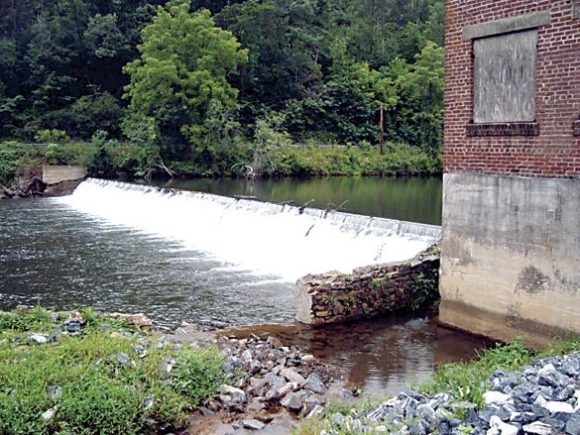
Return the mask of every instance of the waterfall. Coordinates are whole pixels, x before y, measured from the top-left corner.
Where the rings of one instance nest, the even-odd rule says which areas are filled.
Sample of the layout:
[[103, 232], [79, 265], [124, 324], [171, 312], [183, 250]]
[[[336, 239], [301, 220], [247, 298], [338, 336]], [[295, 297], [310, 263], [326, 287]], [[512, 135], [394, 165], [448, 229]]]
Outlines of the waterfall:
[[74, 209], [87, 214], [104, 225], [126, 226], [146, 235], [179, 242], [185, 249], [194, 249], [220, 262], [225, 267], [292, 281], [308, 273], [317, 273], [335, 270], [347, 273], [356, 267], [377, 263], [408, 260], [440, 238], [440, 227], [367, 216], [226, 197], [199, 192], [181, 191], [105, 180], [89, 179], [80, 184], [72, 195], [57, 199]]

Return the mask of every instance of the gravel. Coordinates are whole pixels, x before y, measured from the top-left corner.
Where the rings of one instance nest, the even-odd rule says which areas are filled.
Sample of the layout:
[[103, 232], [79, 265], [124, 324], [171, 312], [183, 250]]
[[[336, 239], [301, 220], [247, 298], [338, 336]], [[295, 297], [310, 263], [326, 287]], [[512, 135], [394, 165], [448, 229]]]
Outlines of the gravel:
[[[337, 413], [328, 417], [333, 427], [322, 431], [320, 435], [338, 435], [342, 433], [363, 434], [395, 433], [402, 435], [425, 435], [433, 433], [440, 435], [524, 435], [544, 435], [557, 434], [580, 435], [580, 353], [539, 360], [521, 370], [507, 373], [503, 368], [498, 370], [485, 382], [488, 389], [483, 397], [485, 406], [478, 411], [473, 403], [458, 400], [445, 392], [430, 396], [411, 391], [401, 392], [398, 396], [368, 410], [352, 409], [347, 416]], [[463, 408], [465, 417], [460, 419], [454, 417], [458, 408]]]

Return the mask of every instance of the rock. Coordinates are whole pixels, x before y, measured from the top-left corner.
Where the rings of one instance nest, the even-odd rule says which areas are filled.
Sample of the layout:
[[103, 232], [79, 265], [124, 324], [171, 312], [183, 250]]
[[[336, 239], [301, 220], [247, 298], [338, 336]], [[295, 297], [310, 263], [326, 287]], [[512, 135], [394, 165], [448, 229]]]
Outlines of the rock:
[[544, 417], [539, 420], [539, 421], [548, 425], [551, 427], [553, 432], [557, 432], [558, 433], [562, 432], [566, 425], [566, 422], [558, 420], [552, 417]]
[[570, 385], [566, 385], [565, 387], [554, 390], [554, 394], [552, 395], [552, 399], [556, 400], [554, 401], [564, 402], [571, 398], [575, 395], [576, 391], [576, 389]]
[[238, 404], [243, 404], [247, 402], [247, 397], [244, 391], [238, 388], [233, 387], [226, 384], [221, 384], [223, 385], [219, 388], [219, 392], [227, 395], [231, 397], [231, 402]]
[[550, 411], [548, 409], [547, 405], [547, 401], [544, 397], [540, 395], [536, 399], [532, 405], [532, 412], [537, 415], [540, 416], [545, 416], [549, 415]]
[[560, 413], [558, 412], [565, 413], [571, 413], [574, 411], [572, 405], [566, 402], [562, 402], [550, 401], [546, 403], [546, 408], [551, 414]]
[[482, 410], [478, 414], [480, 419], [484, 421], [489, 422], [493, 416], [497, 416], [503, 421], [508, 421], [512, 413], [512, 411], [504, 407], [493, 404], [487, 406]]
[[497, 416], [492, 416], [490, 422], [490, 428], [487, 433], [490, 434], [490, 432], [494, 434], [509, 435], [517, 435], [519, 431], [519, 427], [505, 423]]
[[55, 406], [51, 408], [42, 413], [41, 416], [44, 420], [49, 420], [53, 418], [57, 410], [57, 407]]
[[316, 395], [310, 394], [303, 398], [302, 403], [303, 403], [303, 407], [301, 411], [301, 415], [304, 416], [308, 415], [314, 408], [323, 406], [321, 401]]
[[571, 415], [565, 426], [565, 432], [570, 435], [580, 435], [580, 414], [576, 413], [572, 414], [574, 415]]
[[534, 413], [530, 412], [513, 412], [510, 417], [509, 420], [511, 422], [523, 424], [529, 424], [535, 421], [537, 417]]
[[451, 424], [449, 420], [445, 419], [441, 419], [438, 423], [436, 429], [437, 433], [440, 435], [450, 435], [451, 431]]
[[293, 382], [299, 385], [300, 385], [304, 384], [305, 380], [303, 376], [302, 376], [293, 369], [291, 368], [285, 368], [281, 370], [280, 371], [280, 375], [287, 379], [289, 382]]
[[282, 347], [283, 345], [281, 341], [277, 338], [273, 337], [268, 337], [267, 342], [272, 348], [278, 349]]
[[294, 390], [295, 384], [291, 382], [289, 382], [284, 385], [283, 386], [276, 389], [275, 390], [275, 395], [271, 397], [278, 399], [282, 398]]
[[420, 419], [411, 422], [408, 427], [409, 429], [409, 434], [412, 435], [426, 435], [429, 431], [429, 423], [424, 420]]
[[303, 388], [311, 391], [318, 394], [323, 394], [327, 391], [319, 375], [315, 373], [311, 373], [303, 384]]
[[423, 418], [426, 421], [430, 424], [435, 422], [437, 418], [435, 412], [433, 408], [427, 404], [419, 404], [416, 410], [416, 415]]
[[30, 333], [26, 336], [31, 340], [37, 344], [45, 344], [51, 342], [56, 342], [57, 340], [55, 335], [42, 334], [38, 333]]
[[525, 433], [535, 435], [549, 435], [553, 432], [551, 426], [541, 422], [537, 421], [523, 426], [523, 429]]
[[321, 405], [316, 405], [308, 414], [306, 417], [307, 419], [314, 418], [318, 418], [323, 416], [324, 412], [324, 407]]
[[245, 350], [242, 354], [241, 356], [241, 360], [246, 363], [248, 363], [252, 361], [252, 354], [249, 350]]
[[564, 387], [568, 381], [568, 377], [558, 372], [552, 364], [547, 364], [538, 371], [538, 384], [540, 385], [554, 387]]
[[148, 328], [152, 326], [152, 322], [147, 316], [142, 313], [132, 314], [120, 313], [114, 312], [116, 313], [110, 313], [108, 316], [114, 319], [124, 320], [128, 322], [132, 326], [136, 328]]
[[250, 419], [252, 420], [243, 420], [242, 423], [243, 428], [251, 430], [259, 430], [263, 429], [266, 425], [260, 421], [259, 421], [255, 419]]
[[349, 390], [345, 388], [341, 388], [338, 392], [335, 393], [335, 395], [338, 399], [345, 400], [352, 399], [353, 397], [352, 391]]
[[304, 355], [300, 358], [302, 363], [305, 364], [309, 364], [316, 361], [316, 359], [313, 355], [309, 354], [305, 355]]
[[507, 394], [502, 393], [498, 391], [488, 391], [483, 394], [483, 399], [486, 404], [494, 404], [501, 405], [505, 403], [514, 403], [513, 398]]
[[62, 388], [59, 386], [48, 386], [46, 390], [48, 397], [52, 400], [59, 400], [62, 396]]
[[208, 408], [203, 406], [202, 406], [200, 407], [199, 408], [199, 412], [205, 417], [211, 416], [215, 413]]
[[132, 362], [130, 359], [129, 355], [125, 353], [119, 353], [109, 357], [109, 360], [115, 362], [124, 367], [126, 367], [130, 366]]
[[161, 372], [162, 378], [168, 378], [170, 373], [174, 367], [176, 363], [175, 359], [169, 357], [160, 365], [159, 370]]
[[297, 393], [293, 393], [288, 395], [280, 402], [282, 406], [288, 409], [296, 412], [300, 411], [303, 406], [302, 400], [303, 396], [302, 391]]
[[151, 394], [144, 399], [143, 404], [142, 406], [143, 410], [147, 410], [153, 407], [154, 403], [154, 396], [155, 395]]

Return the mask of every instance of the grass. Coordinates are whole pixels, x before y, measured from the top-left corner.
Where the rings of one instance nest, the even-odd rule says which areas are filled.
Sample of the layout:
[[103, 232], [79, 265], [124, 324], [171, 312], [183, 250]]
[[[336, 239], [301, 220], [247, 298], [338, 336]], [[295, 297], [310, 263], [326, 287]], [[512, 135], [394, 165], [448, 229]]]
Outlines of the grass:
[[[171, 343], [164, 344], [155, 336], [133, 330], [124, 322], [94, 317], [88, 309], [83, 313], [88, 322], [83, 333], [77, 336], [62, 334], [62, 323], [66, 316], [52, 314], [40, 308], [0, 314], [0, 421], [0, 434], [58, 434], [62, 435], [155, 434], [162, 428], [179, 427], [184, 420], [186, 411], [194, 408], [203, 400], [213, 396], [224, 379], [222, 370], [223, 362], [218, 350], [213, 346], [198, 348], [183, 346], [176, 350]], [[30, 337], [30, 333], [42, 333], [56, 336], [56, 340], [37, 345]], [[175, 359], [175, 368], [169, 374], [159, 368], [169, 359]]]
[[555, 340], [550, 348], [541, 352], [535, 353], [527, 349], [525, 338], [518, 338], [512, 343], [504, 345], [499, 344], [482, 352], [477, 360], [465, 363], [446, 364], [439, 368], [429, 380], [418, 388], [429, 395], [444, 391], [449, 393], [458, 400], [464, 400], [474, 403], [478, 409], [484, 406], [482, 394], [489, 389], [485, 382], [497, 369], [502, 368], [508, 372], [518, 370], [528, 365], [534, 360], [566, 354], [580, 350], [580, 338], [572, 338], [565, 340]]

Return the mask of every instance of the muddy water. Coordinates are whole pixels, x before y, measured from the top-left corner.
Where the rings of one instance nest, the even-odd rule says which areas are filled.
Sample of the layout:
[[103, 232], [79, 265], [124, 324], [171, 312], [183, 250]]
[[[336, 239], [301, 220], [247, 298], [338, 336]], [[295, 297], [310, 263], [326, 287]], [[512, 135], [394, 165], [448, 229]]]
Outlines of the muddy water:
[[467, 361], [477, 357], [477, 353], [492, 344], [485, 340], [438, 326], [435, 317], [415, 317], [399, 316], [391, 318], [323, 328], [312, 328], [302, 325], [264, 325], [225, 329], [223, 335], [232, 335], [242, 338], [250, 334], [276, 336], [287, 346], [295, 345], [308, 350], [315, 356], [326, 362], [343, 368], [347, 373], [350, 386], [361, 390], [366, 395], [372, 397], [390, 396], [428, 378], [436, 366], [451, 362]]

